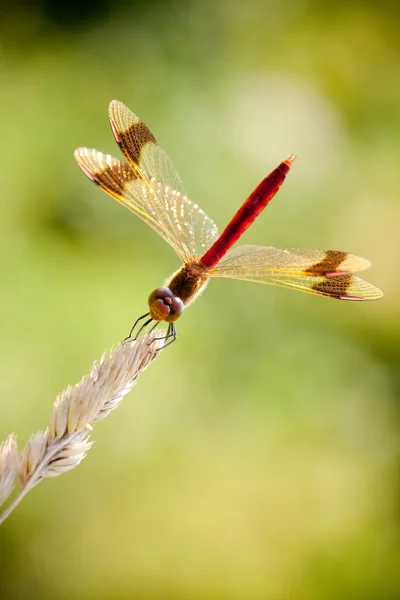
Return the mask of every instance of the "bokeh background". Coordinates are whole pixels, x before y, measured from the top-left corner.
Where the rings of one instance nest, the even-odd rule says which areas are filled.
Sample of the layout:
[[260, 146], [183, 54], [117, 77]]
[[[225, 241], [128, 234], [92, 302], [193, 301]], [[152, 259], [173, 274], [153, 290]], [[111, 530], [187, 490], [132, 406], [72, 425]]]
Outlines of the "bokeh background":
[[0, 8], [0, 374], [0, 440], [15, 430], [21, 449], [31, 432], [45, 428], [55, 395], [87, 372], [93, 360], [124, 337], [135, 318], [145, 310], [147, 294], [179, 266], [175, 254], [154, 232], [86, 180], [72, 158], [74, 147], [86, 145], [119, 155], [107, 119], [108, 102], [117, 97], [133, 109], [150, 127], [177, 167], [188, 193], [222, 228], [256, 184], [291, 151], [299, 157], [282, 190], [245, 236], [245, 242], [279, 246], [343, 249], [372, 259], [373, 267], [365, 277], [386, 291], [384, 299], [375, 303], [346, 303], [238, 281], [216, 280], [178, 323], [179, 340], [152, 365], [120, 407], [94, 430], [95, 445], [76, 471], [42, 483], [25, 499], [0, 530], [0, 597], [8, 599], [68, 599], [391, 600], [400, 597], [398, 452], [400, 333], [399, 309], [400, 129], [400, 7], [396, 1], [210, 0], [121, 2], [106, 0], [72, 2], [11, 0]]

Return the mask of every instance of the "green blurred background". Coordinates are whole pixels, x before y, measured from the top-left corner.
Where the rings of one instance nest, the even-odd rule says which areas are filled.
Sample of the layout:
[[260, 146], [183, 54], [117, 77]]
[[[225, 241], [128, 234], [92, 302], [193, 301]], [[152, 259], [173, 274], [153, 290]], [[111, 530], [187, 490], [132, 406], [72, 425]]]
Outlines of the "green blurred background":
[[238, 281], [216, 280], [178, 323], [179, 340], [152, 365], [117, 411], [94, 429], [95, 445], [79, 468], [55, 480], [44, 480], [22, 503], [0, 530], [0, 597], [8, 599], [68, 599], [391, 600], [400, 597], [398, 452], [400, 333], [399, 309], [400, 129], [400, 7], [398, 2], [289, 0], [206, 1], [74, 2], [11, 0], [0, 8], [0, 240], [1, 294], [0, 361], [1, 383], [0, 440], [15, 430], [21, 449], [31, 433], [46, 426], [54, 396], [87, 372], [93, 360], [124, 337], [135, 318], [146, 310], [147, 294], [179, 266], [173, 251], [151, 230], [84, 178], [72, 158], [74, 147], [85, 145], [119, 155], [107, 119], [108, 102], [117, 97], [133, 109], [150, 127], [177, 167], [188, 193], [222, 227], [253, 188], [291, 151], [299, 157], [282, 190], [246, 235], [244, 242], [279, 246], [343, 249], [372, 259], [373, 267], [365, 277], [386, 292], [378, 303], [345, 303]]

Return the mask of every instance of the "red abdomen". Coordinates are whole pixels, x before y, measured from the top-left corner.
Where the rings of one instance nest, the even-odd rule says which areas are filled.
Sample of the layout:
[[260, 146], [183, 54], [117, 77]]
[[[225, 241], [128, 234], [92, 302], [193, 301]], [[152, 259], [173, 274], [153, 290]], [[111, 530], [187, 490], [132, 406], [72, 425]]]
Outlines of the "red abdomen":
[[232, 219], [220, 236], [207, 252], [201, 258], [199, 262], [207, 268], [211, 268], [216, 265], [229, 249], [240, 237], [246, 230], [258, 215], [265, 207], [279, 189], [295, 158], [294, 156], [290, 156], [284, 161], [262, 181], [245, 202]]

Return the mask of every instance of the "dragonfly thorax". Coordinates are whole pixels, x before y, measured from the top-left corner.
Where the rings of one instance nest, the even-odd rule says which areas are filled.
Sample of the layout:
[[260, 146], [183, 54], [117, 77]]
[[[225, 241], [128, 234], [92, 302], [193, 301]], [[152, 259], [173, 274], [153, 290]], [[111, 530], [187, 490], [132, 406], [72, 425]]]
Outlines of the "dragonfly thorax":
[[198, 296], [205, 288], [210, 276], [208, 270], [201, 264], [194, 260], [184, 264], [184, 266], [171, 276], [171, 277], [165, 284], [171, 291], [174, 296], [181, 299], [185, 307], [195, 300]]
[[205, 268], [201, 265], [193, 261], [185, 264], [182, 268], [172, 275], [165, 285], [154, 290], [150, 295], [148, 299], [150, 317], [157, 321], [165, 321], [170, 323], [176, 321], [181, 315], [185, 306], [191, 303], [203, 290], [208, 282], [209, 276]]

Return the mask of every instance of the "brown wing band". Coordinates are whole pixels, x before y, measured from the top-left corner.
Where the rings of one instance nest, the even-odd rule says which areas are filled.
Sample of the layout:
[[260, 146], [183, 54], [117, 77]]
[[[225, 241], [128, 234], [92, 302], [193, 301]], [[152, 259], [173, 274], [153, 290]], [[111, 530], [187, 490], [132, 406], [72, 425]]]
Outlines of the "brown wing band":
[[328, 278], [327, 277], [325, 281], [314, 284], [311, 289], [315, 291], [335, 298], [342, 299], [349, 297], [347, 293], [348, 290], [351, 286], [354, 280], [353, 275], [343, 275], [336, 277]]
[[142, 152], [144, 146], [149, 143], [157, 144], [156, 139], [147, 126], [142, 121], [138, 121], [129, 127], [127, 130], [119, 131], [119, 144], [124, 153], [128, 155], [130, 160], [136, 165], [139, 166]]
[[132, 169], [126, 164], [122, 163], [118, 163], [104, 168], [104, 169], [93, 174], [92, 179], [96, 184], [112, 195], [123, 196], [125, 189], [127, 183], [136, 179], [136, 176]]
[[324, 258], [319, 262], [312, 265], [303, 272], [310, 275], [323, 275], [332, 276], [336, 274], [341, 275], [340, 270], [338, 271], [339, 267], [345, 260], [348, 255], [346, 252], [339, 251], [327, 250]]

